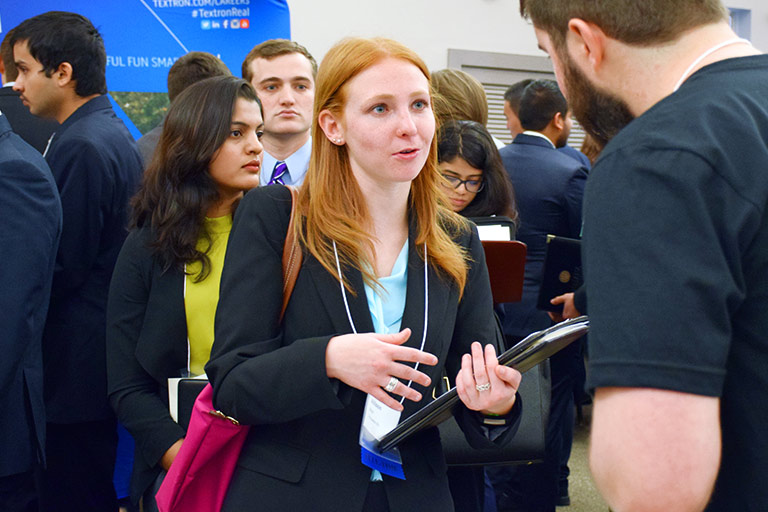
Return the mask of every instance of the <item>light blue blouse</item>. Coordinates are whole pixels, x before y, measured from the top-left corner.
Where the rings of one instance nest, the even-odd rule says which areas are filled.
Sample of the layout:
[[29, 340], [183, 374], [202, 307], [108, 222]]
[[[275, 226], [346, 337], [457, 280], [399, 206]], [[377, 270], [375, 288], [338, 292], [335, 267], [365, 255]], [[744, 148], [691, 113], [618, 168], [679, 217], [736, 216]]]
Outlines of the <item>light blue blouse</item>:
[[375, 332], [381, 334], [395, 333], [399, 332], [402, 320], [406, 298], [407, 282], [408, 241], [407, 239], [395, 262], [390, 276], [378, 278], [383, 290], [378, 291], [365, 283], [364, 287], [369, 309], [372, 319]]

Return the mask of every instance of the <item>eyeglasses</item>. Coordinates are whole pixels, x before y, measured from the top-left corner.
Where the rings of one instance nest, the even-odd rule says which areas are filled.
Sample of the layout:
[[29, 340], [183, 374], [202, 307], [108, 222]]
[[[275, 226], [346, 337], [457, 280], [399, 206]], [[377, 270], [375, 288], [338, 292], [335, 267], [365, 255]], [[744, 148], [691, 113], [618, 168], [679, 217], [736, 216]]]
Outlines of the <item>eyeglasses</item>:
[[447, 181], [451, 188], [458, 189], [463, 183], [466, 190], [471, 193], [477, 193], [484, 188], [485, 182], [481, 179], [476, 178], [472, 179], [464, 180], [452, 175], [442, 174], [443, 178]]

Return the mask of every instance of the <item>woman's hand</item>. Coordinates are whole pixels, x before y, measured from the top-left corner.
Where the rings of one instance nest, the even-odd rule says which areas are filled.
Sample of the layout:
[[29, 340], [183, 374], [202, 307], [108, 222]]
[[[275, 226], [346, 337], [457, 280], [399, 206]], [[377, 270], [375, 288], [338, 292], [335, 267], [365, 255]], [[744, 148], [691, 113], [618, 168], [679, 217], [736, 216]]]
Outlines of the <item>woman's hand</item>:
[[391, 392], [416, 402], [421, 400], [422, 395], [406, 385], [411, 380], [426, 387], [432, 383], [426, 374], [398, 361], [423, 364], [434, 366], [438, 361], [436, 356], [413, 348], [399, 346], [410, 338], [411, 330], [407, 328], [398, 333], [392, 334], [363, 333], [342, 335], [331, 338], [326, 351], [326, 369], [329, 377], [338, 379], [349, 385], [373, 396], [389, 407], [399, 411], [403, 409], [402, 405], [384, 390], [394, 376], [399, 380]]
[[480, 343], [474, 342], [471, 346], [471, 354], [465, 354], [462, 359], [462, 366], [456, 378], [456, 386], [459, 397], [467, 408], [488, 415], [505, 415], [512, 409], [521, 379], [521, 374], [516, 370], [507, 366], [499, 365], [494, 347], [490, 344], [486, 345], [484, 352]]

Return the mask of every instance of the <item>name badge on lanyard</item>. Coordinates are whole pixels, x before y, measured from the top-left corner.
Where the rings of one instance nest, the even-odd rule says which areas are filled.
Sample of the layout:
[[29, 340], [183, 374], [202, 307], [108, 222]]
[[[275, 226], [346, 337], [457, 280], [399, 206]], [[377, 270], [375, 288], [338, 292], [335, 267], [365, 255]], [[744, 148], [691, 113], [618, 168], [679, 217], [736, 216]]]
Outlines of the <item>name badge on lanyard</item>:
[[359, 440], [361, 448], [361, 459], [363, 464], [384, 474], [405, 480], [401, 457], [398, 449], [394, 448], [382, 453], [377, 447], [379, 440], [397, 426], [400, 420], [401, 412], [390, 408], [371, 395], [368, 395], [365, 406]]

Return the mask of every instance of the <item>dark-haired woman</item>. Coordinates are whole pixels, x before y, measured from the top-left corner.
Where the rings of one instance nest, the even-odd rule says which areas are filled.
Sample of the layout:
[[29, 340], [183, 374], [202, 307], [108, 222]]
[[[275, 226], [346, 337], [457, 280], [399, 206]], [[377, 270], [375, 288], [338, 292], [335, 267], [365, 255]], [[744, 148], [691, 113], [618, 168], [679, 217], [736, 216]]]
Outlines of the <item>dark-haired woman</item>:
[[446, 180], [445, 190], [453, 211], [465, 217], [481, 217], [495, 215], [505, 216], [516, 222], [517, 218], [513, 189], [491, 135], [482, 124], [472, 121], [450, 121], [441, 126], [438, 135], [438, 158], [440, 171]]
[[151, 510], [153, 482], [172, 464], [186, 432], [171, 418], [168, 407], [167, 378], [202, 374], [213, 342], [213, 325], [218, 297], [219, 283], [234, 210], [244, 191], [257, 187], [263, 149], [260, 140], [263, 128], [261, 105], [251, 84], [233, 77], [216, 77], [204, 80], [185, 89], [171, 105], [155, 155], [145, 173], [143, 184], [133, 201], [132, 229], [118, 258], [110, 288], [107, 317], [107, 358], [110, 401], [120, 421], [134, 437], [136, 447], [131, 492], [134, 501], [146, 493], [145, 510]]

